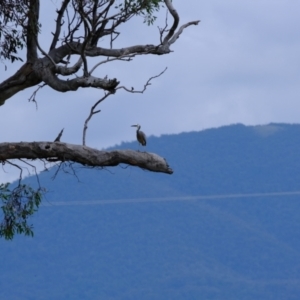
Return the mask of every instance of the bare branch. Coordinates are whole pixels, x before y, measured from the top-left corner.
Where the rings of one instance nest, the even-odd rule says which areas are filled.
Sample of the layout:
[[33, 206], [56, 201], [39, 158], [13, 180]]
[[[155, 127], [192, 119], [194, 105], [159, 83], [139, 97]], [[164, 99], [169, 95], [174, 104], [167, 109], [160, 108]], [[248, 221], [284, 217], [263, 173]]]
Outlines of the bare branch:
[[112, 58], [108, 58], [105, 60], [98, 63], [90, 70], [89, 75], [90, 75], [94, 72], [96, 68], [103, 64], [113, 61], [117, 60], [124, 61], [128, 61], [126, 62], [133, 60], [131, 59], [137, 55], [139, 54], [132, 54], [130, 55], [126, 55], [119, 57]]
[[[118, 49], [103, 48], [99, 47], [87, 47], [85, 51], [85, 55], [91, 57], [103, 56], [110, 57], [121, 57], [126, 55], [135, 54], [153, 54], [160, 55], [167, 54], [171, 52], [167, 45], [137, 45]], [[65, 56], [75, 54], [80, 55], [83, 48], [83, 44], [78, 42], [72, 42], [61, 46], [51, 51], [49, 54], [53, 59], [57, 63], [62, 60]]]
[[55, 179], [58, 173], [59, 172], [62, 165], [63, 163], [64, 165], [64, 162], [60, 162], [58, 165], [58, 166], [54, 174], [51, 178], [53, 181]]
[[[93, 46], [97, 45], [99, 38], [107, 34], [107, 31], [105, 31], [105, 28], [107, 24], [109, 21], [110, 20], [106, 19], [108, 13], [111, 7], [114, 3], [114, 0], [110, 0], [107, 7], [101, 12], [97, 15], [96, 11], [96, 5], [94, 5], [93, 18], [93, 28], [94, 26], [93, 36], [91, 40], [91, 45]], [[96, 30], [97, 26], [101, 24], [99, 23], [102, 23], [100, 27]], [[100, 20], [99, 22], [100, 18], [104, 18], [101, 21]], [[104, 2], [103, 6], [105, 4]]]
[[77, 22], [73, 28], [72, 29], [72, 24], [75, 22], [77, 14], [75, 10], [72, 18], [70, 20], [70, 15], [68, 9], [66, 9], [66, 13], [68, 22], [68, 27], [67, 36], [65, 36], [65, 41], [66, 43], [74, 40], [74, 35], [80, 27], [82, 23], [82, 20], [77, 18]]
[[29, 87], [35, 86], [41, 82], [41, 79], [37, 77], [32, 68], [32, 64], [30, 63], [25, 63], [15, 74], [0, 84], [0, 105], [3, 105], [7, 99], [11, 98], [12, 96], [20, 91]]
[[44, 87], [45, 86], [47, 85], [45, 83], [38, 86], [38, 87], [33, 93], [28, 100], [29, 102], [31, 101], [35, 103], [36, 105], [36, 109], [38, 109], [37, 102], [35, 98], [38, 91]]
[[189, 26], [194, 25], [198, 25], [200, 21], [200, 20], [189, 22], [181, 26], [177, 32], [175, 33], [176, 30], [179, 24], [179, 16], [176, 10], [170, 0], [164, 0], [167, 7], [174, 19], [173, 25], [164, 39], [162, 44], [170, 46], [172, 44], [178, 39], [180, 35], [183, 31], [183, 29]]
[[153, 153], [135, 151], [131, 150], [124, 150], [102, 151], [84, 146], [64, 143], [44, 142], [33, 142], [29, 143], [23, 142], [19, 143], [0, 143], [0, 161], [6, 161], [9, 159], [49, 159], [53, 158], [57, 161], [66, 161], [79, 163], [85, 166], [98, 167], [116, 166], [120, 164], [126, 164], [155, 172], [160, 172], [170, 174], [174, 171], [170, 168], [165, 159]]
[[88, 127], [88, 123], [94, 114], [96, 114], [100, 112], [102, 110], [99, 110], [95, 111], [96, 107], [109, 96], [113, 93], [108, 92], [91, 107], [90, 113], [88, 117], [85, 121], [83, 131], [83, 146], [87, 145], [86, 144], [85, 142], [86, 138], [86, 131]]
[[[84, 29], [85, 33], [84, 35], [84, 39], [80, 53], [83, 63], [83, 73], [85, 77], [88, 76], [88, 65], [85, 53], [86, 48], [89, 44], [90, 41], [92, 37], [93, 29], [90, 25], [92, 23], [90, 19], [89, 21], [89, 17], [88, 13], [85, 13], [84, 9], [84, 5], [80, 0], [79, 2], [75, 4], [79, 5], [74, 9], [80, 14], [81, 18], [82, 21], [84, 25]], [[97, 5], [98, 0], [97, 2], [96, 0], [94, 5]]]
[[172, 26], [165, 38], [164, 37], [163, 43], [164, 45], [167, 44], [170, 39], [173, 35], [175, 31], [178, 26], [179, 22], [179, 16], [177, 12], [173, 6], [170, 0], [164, 0], [165, 3], [170, 13], [173, 17], [174, 21]]
[[168, 25], [168, 9], [166, 12], [165, 24], [164, 28], [162, 28], [158, 27], [160, 34], [160, 41], [162, 45], [163, 43], [163, 36], [167, 29]]
[[189, 22], [181, 26], [179, 29], [170, 40], [169, 43], [170, 45], [174, 43], [179, 37], [181, 33], [182, 33], [185, 28], [191, 25], [198, 25], [200, 21], [201, 20], [199, 20], [195, 21]]
[[119, 86], [121, 87], [116, 88], [116, 90], [121, 89], [123, 89], [127, 91], [127, 92], [134, 93], [144, 93], [149, 85], [151, 85], [151, 81], [152, 79], [160, 77], [167, 69], [167, 66], [162, 72], [155, 76], [150, 77], [144, 85], [144, 88], [141, 90], [134, 90], [134, 88], [129, 89], [124, 86]]
[[[33, 165], [29, 163], [29, 162], [22, 159], [19, 159], [20, 161], [29, 166], [33, 169], [36, 177], [39, 188], [41, 188], [39, 177], [37, 171], [36, 166]], [[28, 172], [29, 175], [32, 175], [30, 174], [32, 173]]]
[[[121, 32], [117, 32], [113, 31], [112, 33], [111, 31], [110, 38], [110, 49], [114, 48], [113, 47], [113, 42], [119, 37], [120, 33]], [[112, 35], [115, 34], [115, 36]]]
[[71, 67], [67, 67], [61, 66], [60, 65], [56, 67], [56, 73], [60, 74], [61, 75], [66, 76], [74, 74], [79, 70], [82, 64], [82, 58], [80, 57], [76, 63]]
[[[70, 162], [59, 162], [61, 163], [55, 165], [59, 167], [57, 167], [55, 172], [53, 176], [51, 178], [53, 181], [56, 178], [59, 172], [60, 171], [64, 172], [63, 173], [71, 175], [76, 177], [77, 181], [80, 182], [81, 182], [78, 176], [77, 175], [75, 168], [72, 166], [76, 163]], [[71, 172], [69, 170], [70, 168]]]
[[20, 185], [22, 178], [23, 169], [18, 165], [11, 162], [7, 160], [5, 162], [19, 169], [20, 171], [19, 180], [18, 181], [18, 185]]
[[37, 47], [43, 55], [45, 55], [51, 62], [56, 69], [57, 67], [57, 65], [56, 64], [50, 55], [47, 54], [49, 53], [45, 53], [47, 52], [43, 50], [39, 44], [38, 39], [36, 36], [36, 43]]
[[116, 78], [111, 80], [98, 78], [92, 76], [84, 77], [80, 77], [69, 80], [62, 80], [60, 79], [48, 69], [45, 70], [43, 70], [42, 76], [42, 80], [48, 85], [55, 90], [62, 92], [73, 91], [77, 90], [80, 87], [90, 87], [99, 88], [110, 91], [114, 91], [116, 87], [119, 83]]
[[134, 45], [136, 46], [132, 46], [119, 49], [111, 49], [96, 47], [92, 49], [87, 49], [86, 54], [88, 56], [100, 56], [119, 57], [131, 54], [154, 54], [159, 55], [166, 54], [171, 52], [169, 48], [165, 47], [163, 47], [160, 45]]
[[56, 29], [54, 35], [49, 51], [55, 48], [58, 41], [59, 36], [61, 31], [62, 21], [63, 16], [66, 9], [70, 1], [71, 0], [64, 0], [59, 11], [57, 11], [58, 15], [57, 19], [56, 20]]

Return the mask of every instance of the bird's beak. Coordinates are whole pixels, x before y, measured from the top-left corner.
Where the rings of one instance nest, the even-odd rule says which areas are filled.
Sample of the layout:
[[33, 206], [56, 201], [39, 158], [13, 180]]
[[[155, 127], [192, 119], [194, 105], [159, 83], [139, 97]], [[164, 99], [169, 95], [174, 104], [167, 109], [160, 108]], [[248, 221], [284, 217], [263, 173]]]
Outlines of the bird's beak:
[[131, 125], [131, 127], [137, 127], [137, 125]]

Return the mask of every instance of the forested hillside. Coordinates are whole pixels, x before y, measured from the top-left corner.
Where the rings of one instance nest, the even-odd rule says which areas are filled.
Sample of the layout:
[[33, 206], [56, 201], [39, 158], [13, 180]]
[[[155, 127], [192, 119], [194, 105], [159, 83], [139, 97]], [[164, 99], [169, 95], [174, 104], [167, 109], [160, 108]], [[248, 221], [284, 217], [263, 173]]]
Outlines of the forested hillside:
[[[11, 242], [1, 240], [1, 252], [0, 299], [200, 299], [300, 299], [300, 219], [300, 125], [274, 124], [262, 126], [246, 126], [238, 124], [209, 130], [148, 138], [147, 147], [139, 150], [153, 151], [166, 158], [174, 171], [173, 175], [157, 174], [130, 167], [119, 167], [100, 170], [75, 168], [77, 176], [61, 172], [52, 180], [55, 169], [40, 174], [41, 184], [47, 188], [48, 192], [41, 208], [33, 219], [35, 238], [17, 237]], [[120, 144], [117, 148], [138, 149], [137, 142]], [[37, 180], [32, 177], [26, 180], [35, 185]]]

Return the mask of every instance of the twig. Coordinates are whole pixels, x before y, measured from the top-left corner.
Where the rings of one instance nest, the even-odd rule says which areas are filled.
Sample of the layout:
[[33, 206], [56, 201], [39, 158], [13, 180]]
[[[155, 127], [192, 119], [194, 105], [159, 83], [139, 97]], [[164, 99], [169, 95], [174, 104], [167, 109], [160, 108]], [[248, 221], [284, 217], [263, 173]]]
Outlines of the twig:
[[51, 178], [53, 181], [55, 179], [61, 167], [64, 163], [62, 160], [58, 165], [57, 163], [58, 167], [56, 171], [55, 172], [55, 173]]
[[116, 89], [116, 90], [121, 89], [123, 89], [127, 91], [127, 92], [134, 93], [144, 93], [148, 86], [151, 85], [151, 80], [159, 77], [167, 70], [167, 66], [162, 72], [155, 76], [150, 77], [144, 85], [144, 88], [141, 90], [134, 90], [133, 86], [131, 89], [124, 87], [126, 86], [121, 86], [117, 88]]
[[35, 98], [38, 91], [45, 86], [47, 85], [44, 83], [40, 85], [38, 85], [38, 87], [32, 94], [28, 100], [29, 102], [31, 101], [35, 103], [36, 105], [36, 111], [38, 108], [37, 102]]
[[54, 61], [51, 56], [42, 49], [38, 41], [38, 39], [36, 36], [36, 43], [37, 47], [43, 55], [45, 55], [51, 62], [55, 68], [56, 70], [57, 66], [56, 63]]
[[142, 54], [135, 53], [134, 54], [124, 55], [118, 57], [112, 58], [108, 58], [105, 60], [98, 63], [93, 67], [89, 73], [90, 76], [95, 70], [95, 69], [101, 65], [106, 63], [109, 62], [117, 60], [124, 61], [131, 61], [133, 57], [137, 56], [135, 55], [140, 55]]
[[[38, 174], [36, 168], [37, 167], [33, 165], [22, 159], [18, 159], [25, 164], [26, 164], [33, 168], [34, 170], [35, 176], [36, 176], [39, 188], [41, 188], [41, 187]], [[29, 173], [28, 171], [29, 175], [31, 175], [30, 172]]]
[[168, 15], [169, 11], [167, 9], [166, 13], [165, 24], [164, 28], [162, 28], [158, 27], [160, 34], [160, 41], [162, 45], [163, 43], [163, 36], [166, 31], [167, 31], [168, 23]]
[[53, 38], [49, 51], [50, 51], [55, 48], [56, 45], [59, 38], [59, 36], [61, 31], [61, 27], [64, 23], [63, 21], [63, 17], [64, 13], [67, 8], [68, 4], [69, 4], [70, 0], [67, 0], [63, 1], [62, 5], [60, 9], [61, 10], [57, 10], [58, 16], [56, 20], [56, 27], [54, 35], [53, 33]]
[[104, 96], [95, 103], [91, 108], [90, 113], [88, 117], [85, 121], [84, 123], [83, 134], [83, 146], [87, 145], [86, 144], [85, 142], [86, 138], [86, 132], [88, 127], [88, 123], [94, 114], [96, 114], [100, 112], [102, 110], [95, 110], [97, 106], [109, 96], [112, 94], [114, 94], [114, 92], [106, 92]]
[[19, 169], [20, 171], [19, 179], [18, 184], [19, 187], [22, 179], [22, 177], [23, 169], [18, 165], [13, 163], [8, 160], [6, 160], [7, 163]]

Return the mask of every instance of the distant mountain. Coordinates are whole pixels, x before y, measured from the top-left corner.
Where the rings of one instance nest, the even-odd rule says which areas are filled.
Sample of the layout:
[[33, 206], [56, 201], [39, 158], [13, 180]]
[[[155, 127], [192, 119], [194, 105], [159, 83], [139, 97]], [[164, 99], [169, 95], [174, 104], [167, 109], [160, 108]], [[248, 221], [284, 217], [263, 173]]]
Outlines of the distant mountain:
[[[35, 227], [34, 239], [18, 237], [11, 242], [0, 241], [1, 250], [0, 299], [199, 299], [300, 299], [300, 218], [300, 125], [272, 124], [261, 126], [246, 126], [238, 124], [204, 131], [148, 138], [146, 151], [155, 152], [166, 158], [174, 171], [173, 175], [157, 174], [131, 167], [118, 167], [101, 170], [85, 169], [75, 165], [77, 177], [61, 172], [52, 180], [55, 169], [40, 174], [40, 181], [49, 191], [40, 210], [33, 220]], [[119, 149], [137, 149], [137, 142], [120, 144]], [[35, 178], [28, 178], [27, 183], [36, 184]]]
[[[73, 176], [73, 170], [68, 169], [70, 176], [60, 172], [55, 180], [51, 179], [54, 173], [53, 169], [49, 172], [43, 172], [40, 177], [41, 183], [50, 190], [47, 199], [51, 201], [97, 200], [112, 199], [126, 199], [146, 197], [164, 197], [184, 195], [203, 195], [237, 193], [270, 192], [276, 192], [300, 190], [300, 154], [300, 125], [273, 124], [261, 126], [248, 127], [240, 124], [197, 132], [184, 133], [176, 135], [165, 135], [161, 137], [149, 137], [145, 151], [154, 152], [166, 158], [169, 164], [175, 170], [173, 175], [159, 174], [141, 170], [133, 167], [123, 167], [108, 168], [101, 171], [93, 169], [84, 169], [75, 166], [77, 177]], [[138, 149], [137, 142], [121, 143], [118, 149]], [[35, 183], [35, 177], [29, 179], [29, 181]]]

